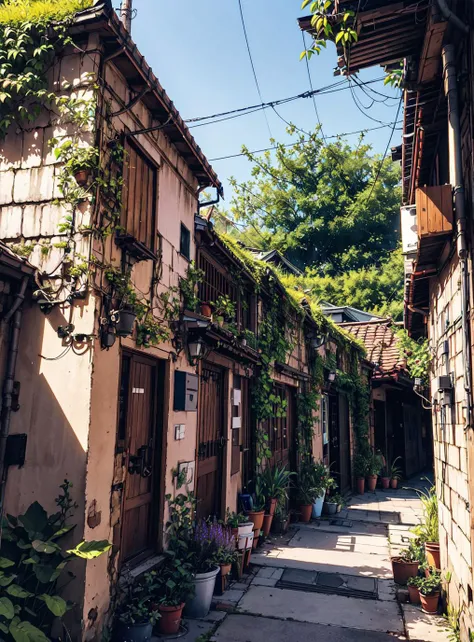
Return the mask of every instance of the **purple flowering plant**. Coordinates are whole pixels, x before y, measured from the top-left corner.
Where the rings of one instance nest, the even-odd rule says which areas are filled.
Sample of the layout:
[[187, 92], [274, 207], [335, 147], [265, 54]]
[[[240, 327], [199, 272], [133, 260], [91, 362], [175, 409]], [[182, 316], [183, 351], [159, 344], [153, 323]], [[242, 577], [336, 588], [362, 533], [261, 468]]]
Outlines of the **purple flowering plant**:
[[196, 573], [204, 573], [213, 569], [218, 564], [233, 563], [219, 560], [228, 559], [231, 550], [235, 550], [235, 542], [230, 530], [225, 526], [214, 519], [213, 521], [200, 520], [197, 524], [194, 531], [194, 536], [192, 544], [193, 562], [194, 569]]

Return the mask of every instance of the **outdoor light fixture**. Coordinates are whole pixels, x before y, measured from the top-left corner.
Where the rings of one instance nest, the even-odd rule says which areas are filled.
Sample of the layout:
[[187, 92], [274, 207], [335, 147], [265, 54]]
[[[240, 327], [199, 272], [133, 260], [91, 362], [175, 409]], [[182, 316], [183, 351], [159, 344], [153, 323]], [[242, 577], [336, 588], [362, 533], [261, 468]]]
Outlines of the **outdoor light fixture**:
[[115, 344], [116, 338], [116, 334], [114, 325], [108, 323], [102, 324], [100, 337], [101, 341], [101, 347], [108, 350], [110, 348]]
[[316, 349], [317, 349], [323, 346], [325, 342], [325, 337], [326, 336], [317, 334], [312, 338], [310, 340], [310, 344], [311, 348]]
[[336, 372], [332, 371], [328, 373], [328, 381], [330, 382], [334, 382], [336, 378]]
[[189, 361], [191, 365], [196, 365], [198, 361], [204, 357], [206, 345], [203, 340], [199, 337], [188, 342], [188, 347]]

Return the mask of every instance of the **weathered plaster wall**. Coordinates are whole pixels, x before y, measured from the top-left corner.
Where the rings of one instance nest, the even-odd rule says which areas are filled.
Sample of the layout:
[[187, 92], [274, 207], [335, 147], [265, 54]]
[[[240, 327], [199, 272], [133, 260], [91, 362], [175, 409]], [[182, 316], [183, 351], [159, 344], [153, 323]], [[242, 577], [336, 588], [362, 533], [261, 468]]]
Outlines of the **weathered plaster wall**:
[[[432, 379], [432, 394], [436, 402], [432, 411], [436, 484], [439, 503], [440, 538], [441, 562], [442, 568], [452, 572], [452, 578], [447, 587], [450, 602], [455, 606], [465, 608], [462, 617], [465, 628], [473, 628], [472, 605], [472, 568], [467, 439], [466, 432], [466, 399], [464, 387], [462, 346], [460, 272], [457, 259], [453, 258], [430, 287], [429, 339], [434, 355]], [[454, 387], [453, 402], [444, 406], [442, 396], [434, 383], [435, 376], [451, 374]], [[446, 345], [449, 351], [444, 355]]]

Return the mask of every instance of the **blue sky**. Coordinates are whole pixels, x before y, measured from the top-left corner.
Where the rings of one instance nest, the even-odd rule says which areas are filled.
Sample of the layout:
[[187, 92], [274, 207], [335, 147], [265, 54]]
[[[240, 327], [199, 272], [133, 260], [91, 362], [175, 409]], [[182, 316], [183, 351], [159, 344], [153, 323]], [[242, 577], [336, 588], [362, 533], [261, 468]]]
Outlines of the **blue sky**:
[[[184, 4], [175, 0], [133, 0], [137, 15], [132, 24], [132, 36], [184, 119], [226, 111], [260, 102], [250, 64], [240, 20], [238, 0], [201, 0]], [[310, 88], [305, 63], [299, 61], [303, 41], [296, 20], [301, 15], [300, 0], [242, 0], [251, 50], [264, 102], [298, 94]], [[225, 122], [192, 129], [193, 134], [209, 160], [240, 152], [243, 143], [253, 150], [269, 146], [269, 131], [263, 113], [260, 112]], [[350, 91], [346, 90], [316, 98], [325, 136], [378, 126], [357, 109]], [[314, 89], [339, 81], [332, 73], [337, 61], [334, 45], [328, 45], [328, 49], [309, 60]], [[277, 108], [282, 116], [304, 130], [312, 130], [317, 122], [311, 99], [302, 99]], [[251, 166], [245, 157], [211, 162], [223, 182], [228, 206], [232, 192], [227, 179], [233, 175], [238, 181], [249, 178]], [[374, 103], [367, 112], [370, 116], [386, 123], [394, 121], [398, 102], [393, 100], [386, 103]], [[286, 125], [270, 110], [266, 111], [273, 138], [287, 144], [293, 139], [286, 133]], [[366, 140], [372, 144], [375, 152], [384, 153], [390, 133], [389, 127], [366, 134]], [[362, 80], [383, 77], [383, 69], [375, 68], [360, 74]], [[396, 95], [381, 82], [371, 86], [387, 94]], [[394, 131], [392, 145], [400, 143], [400, 131]], [[371, 101], [357, 90], [364, 105], [369, 106]], [[355, 143], [358, 136], [352, 136], [347, 139]]]

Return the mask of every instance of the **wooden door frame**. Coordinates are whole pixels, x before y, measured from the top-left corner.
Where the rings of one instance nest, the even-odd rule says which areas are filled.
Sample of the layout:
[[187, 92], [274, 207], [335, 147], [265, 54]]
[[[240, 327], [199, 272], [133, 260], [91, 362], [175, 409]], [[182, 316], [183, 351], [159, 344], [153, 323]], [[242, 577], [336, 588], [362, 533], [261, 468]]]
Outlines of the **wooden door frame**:
[[[152, 514], [150, 522], [151, 532], [150, 539], [153, 544], [153, 550], [148, 549], [126, 561], [119, 554], [119, 569], [125, 565], [133, 567], [157, 552], [161, 551], [163, 547], [163, 524], [165, 504], [164, 493], [164, 473], [166, 462], [166, 438], [167, 434], [165, 418], [167, 414], [169, 405], [169, 362], [123, 346], [120, 352], [119, 383], [119, 391], [122, 373], [123, 358], [128, 357], [133, 360], [144, 363], [154, 369], [152, 389], [150, 419], [154, 437], [153, 458], [153, 476], [152, 492], [154, 499], [159, 501], [153, 501], [151, 507]], [[121, 552], [123, 535], [122, 531], [125, 499], [126, 477], [123, 484], [120, 511], [120, 550]], [[116, 441], [116, 453], [120, 452], [118, 429], [119, 425], [117, 420]], [[161, 377], [163, 381], [163, 393], [159, 394], [159, 383]], [[120, 394], [117, 398], [117, 419], [119, 418]]]

